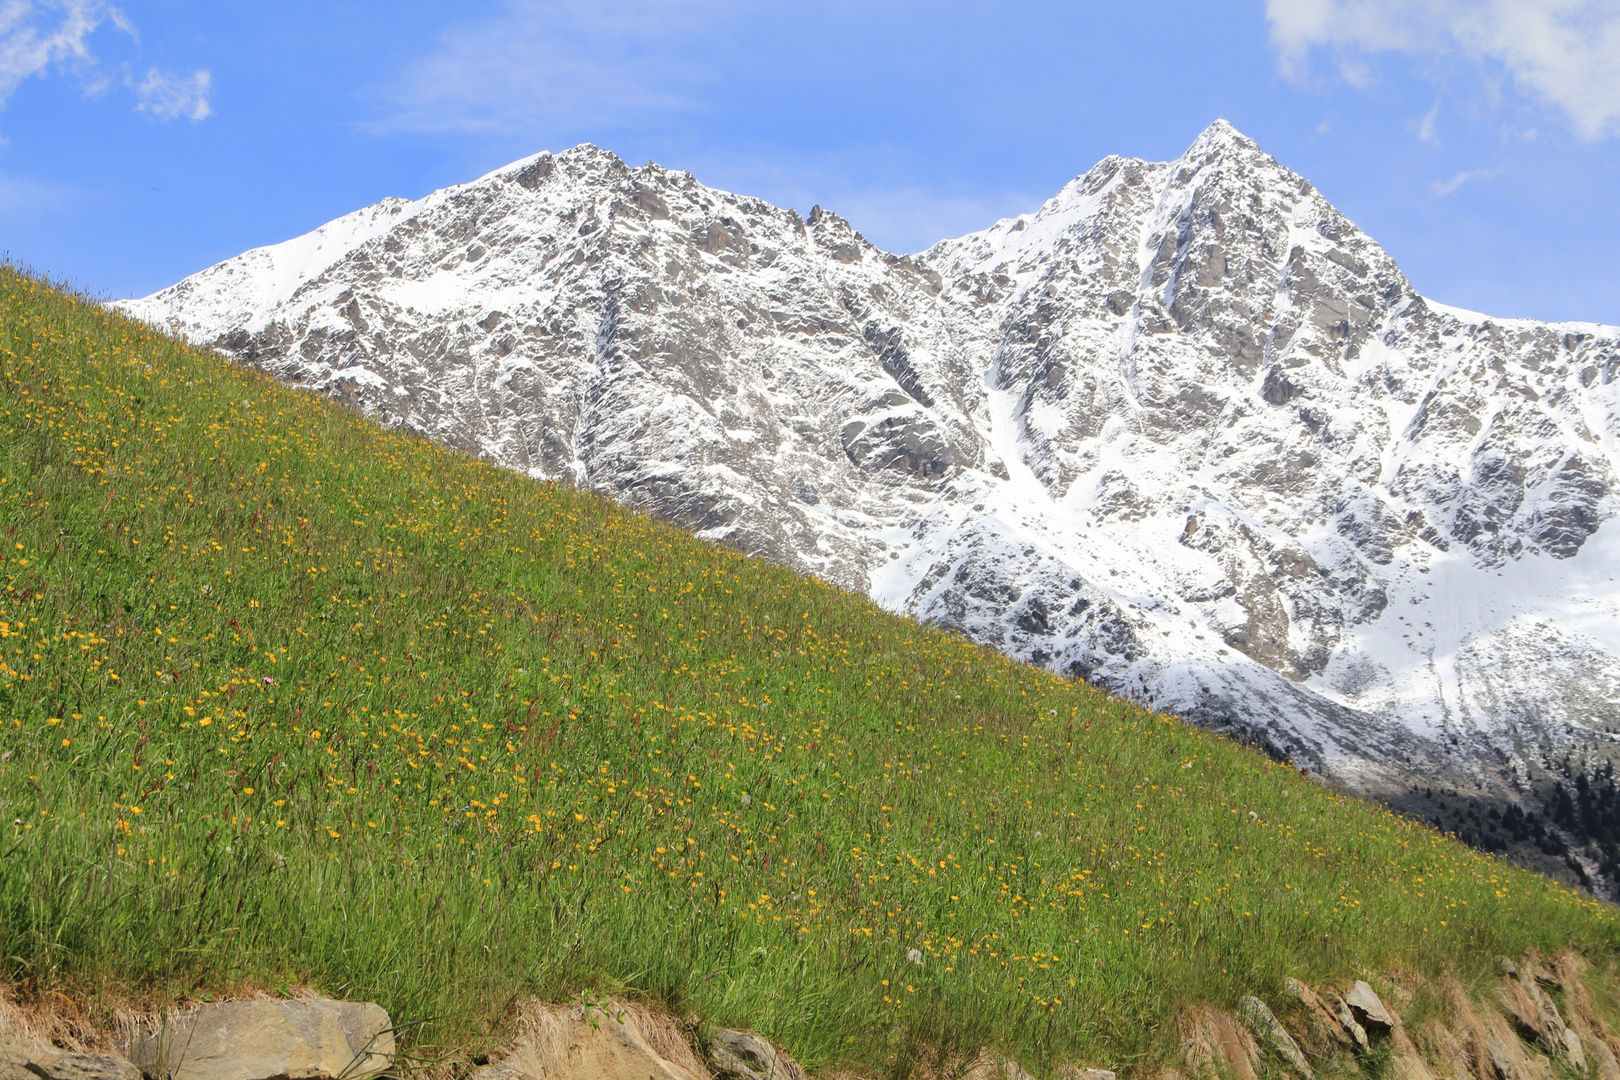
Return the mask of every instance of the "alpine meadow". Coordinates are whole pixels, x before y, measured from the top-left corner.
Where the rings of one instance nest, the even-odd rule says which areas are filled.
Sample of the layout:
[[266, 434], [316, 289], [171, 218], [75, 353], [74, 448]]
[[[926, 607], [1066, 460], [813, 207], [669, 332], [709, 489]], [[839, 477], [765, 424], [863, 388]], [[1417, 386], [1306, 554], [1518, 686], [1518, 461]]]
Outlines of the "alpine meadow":
[[495, 1033], [516, 1000], [636, 999], [710, 1023], [751, 1024], [814, 1071], [902, 1077], [922, 1055], [993, 1046], [1037, 1070], [1070, 1060], [1145, 1075], [1177, 1055], [1176, 1018], [1206, 1002], [1220, 1009], [1281, 984], [1399, 972], [1487, 989], [1499, 957], [1577, 949], [1611, 983], [1620, 943], [1614, 909], [1371, 804], [1344, 797], [1249, 748], [881, 610], [869, 600], [681, 532], [594, 494], [534, 480], [393, 431], [14, 270], [0, 271], [0, 721], [0, 803], [0, 980], [35, 998], [59, 993], [103, 1014], [137, 1003], [312, 989], [381, 1003], [397, 1023], [406, 1062], [430, 1063]]

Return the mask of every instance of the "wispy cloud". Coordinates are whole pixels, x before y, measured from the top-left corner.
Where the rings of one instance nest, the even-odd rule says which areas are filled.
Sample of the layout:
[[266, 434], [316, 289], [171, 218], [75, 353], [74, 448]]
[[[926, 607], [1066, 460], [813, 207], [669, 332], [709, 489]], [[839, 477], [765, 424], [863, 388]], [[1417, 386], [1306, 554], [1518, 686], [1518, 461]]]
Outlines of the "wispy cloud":
[[[733, 73], [738, 34], [768, 6], [741, 0], [506, 0], [498, 15], [453, 25], [392, 82], [377, 89], [385, 108], [369, 131], [454, 132], [520, 138], [530, 145], [553, 145], [671, 118], [697, 116], [712, 108], [714, 95]], [[874, 160], [895, 164], [891, 147], [842, 148], [809, 154], [778, 148], [756, 154], [701, 151], [664, 165], [691, 170], [701, 181], [807, 211], [816, 202], [842, 215], [877, 245], [891, 251], [920, 250], [943, 238], [986, 227], [998, 217], [1035, 208], [1041, 199], [1017, 194], [949, 191], [913, 183], [903, 163], [886, 169]], [[850, 183], [852, 174], [874, 178], [865, 183]]]
[[1488, 179], [1496, 175], [1499, 170], [1493, 169], [1481, 169], [1477, 170], [1459, 172], [1447, 180], [1430, 182], [1429, 189], [1432, 194], [1438, 198], [1448, 197], [1469, 182]]
[[[90, 47], [92, 37], [105, 26], [135, 43], [138, 39], [135, 28], [121, 10], [104, 0], [0, 0], [0, 109], [27, 79], [57, 70], [76, 75], [88, 93], [100, 93], [113, 81]], [[182, 116], [198, 121], [211, 114], [207, 96], [212, 85], [209, 72], [201, 70], [184, 76], [153, 69], [139, 82], [127, 77], [121, 80], [137, 94], [137, 110], [164, 121]]]
[[1620, 3], [1615, 0], [1267, 0], [1267, 12], [1282, 74], [1295, 81], [1307, 76], [1312, 49], [1325, 46], [1333, 55], [1343, 76], [1354, 85], [1365, 85], [1368, 77], [1363, 55], [1384, 51], [1426, 54], [1452, 53], [1505, 70], [1525, 93], [1562, 112], [1577, 132], [1587, 139], [1598, 139], [1620, 131]]
[[0, 5], [0, 105], [4, 104], [24, 81], [55, 66], [88, 67], [94, 63], [87, 40], [105, 21], [133, 36], [133, 30], [119, 10], [99, 0], [5, 0]]
[[1441, 104], [1437, 101], [1429, 111], [1414, 126], [1418, 139], [1426, 144], [1433, 146], [1439, 146], [1436, 124]]
[[188, 76], [175, 76], [153, 68], [148, 70], [143, 80], [134, 86], [139, 100], [137, 110], [160, 120], [168, 120], [183, 116], [194, 121], [203, 120], [212, 113], [208, 98], [212, 85], [211, 73], [201, 69]]
[[0, 221], [13, 222], [31, 220], [43, 214], [58, 212], [79, 195], [77, 191], [63, 186], [44, 183], [27, 177], [20, 177], [0, 172]]
[[502, 15], [459, 25], [444, 33], [429, 53], [409, 66], [395, 83], [383, 89], [389, 112], [372, 127], [380, 130], [463, 131], [567, 137], [589, 128], [623, 125], [691, 105], [690, 93], [713, 74], [698, 57], [717, 54], [727, 17], [747, 13], [744, 0], [509, 0]]

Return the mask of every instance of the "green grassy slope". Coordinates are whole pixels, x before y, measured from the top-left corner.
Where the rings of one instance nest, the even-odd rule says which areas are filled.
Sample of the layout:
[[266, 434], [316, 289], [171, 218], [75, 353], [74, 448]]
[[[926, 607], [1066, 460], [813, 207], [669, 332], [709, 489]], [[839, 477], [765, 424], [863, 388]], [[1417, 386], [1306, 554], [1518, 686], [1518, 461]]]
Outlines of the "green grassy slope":
[[1614, 911], [1373, 807], [1334, 796], [1248, 750], [876, 610], [868, 601], [695, 540], [594, 496], [534, 482], [394, 433], [6, 271], [0, 272], [0, 795], [0, 980], [97, 997], [309, 984], [382, 1003], [425, 1044], [468, 1037], [520, 994], [558, 999], [608, 989], [641, 993], [720, 1022], [753, 1024], [815, 1066], [874, 1070], [909, 1040], [1003, 1047], [1029, 1061], [1124, 1065], [1170, 1052], [1165, 1023], [1184, 1002], [1271, 991], [1283, 974], [1325, 980], [1368, 968], [1484, 973], [1493, 955], [1572, 944], [1601, 959], [1616, 955]]

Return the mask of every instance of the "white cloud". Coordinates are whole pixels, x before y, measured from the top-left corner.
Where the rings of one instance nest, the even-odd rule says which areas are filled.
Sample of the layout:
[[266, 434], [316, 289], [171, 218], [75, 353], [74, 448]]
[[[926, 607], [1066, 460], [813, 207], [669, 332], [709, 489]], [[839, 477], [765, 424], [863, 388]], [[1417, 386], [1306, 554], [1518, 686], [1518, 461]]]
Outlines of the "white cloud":
[[1359, 86], [1367, 81], [1360, 54], [1387, 51], [1458, 54], [1505, 70], [1524, 92], [1563, 112], [1580, 135], [1593, 140], [1620, 131], [1620, 0], [1267, 0], [1267, 12], [1282, 74], [1294, 81], [1306, 77], [1313, 48], [1330, 47], [1346, 79]]
[[0, 171], [0, 221], [27, 221], [62, 210], [78, 194], [71, 189], [45, 183], [26, 177], [18, 177]]
[[105, 22], [133, 36], [133, 29], [118, 8], [97, 0], [0, 0], [0, 106], [6, 102], [23, 81], [54, 66], [89, 68], [94, 62], [87, 39]]
[[1437, 101], [1427, 114], [1422, 117], [1416, 124], [1416, 134], [1420, 141], [1433, 146], [1439, 146], [1439, 141], [1436, 130], [1436, 123], [1441, 104]]
[[1348, 83], [1358, 89], [1366, 89], [1374, 83], [1374, 75], [1369, 65], [1359, 58], [1350, 57], [1341, 59], [1339, 63], [1339, 75]]
[[188, 76], [176, 76], [150, 68], [143, 81], [135, 86], [139, 101], [136, 109], [160, 120], [168, 120], [183, 116], [195, 121], [202, 120], [212, 114], [208, 99], [211, 88], [211, 73], [201, 69]]
[[[616, 128], [703, 110], [733, 57], [735, 29], [760, 16], [761, 5], [745, 0], [505, 0], [498, 16], [461, 23], [444, 33], [392, 83], [378, 89], [386, 105], [382, 119], [367, 126], [372, 131], [472, 132], [521, 138], [530, 145], [559, 145]], [[702, 152], [661, 164], [692, 171], [701, 182], [807, 211], [817, 203], [843, 216], [879, 247], [896, 252], [920, 250], [942, 239], [985, 227], [998, 218], [1040, 206], [1041, 198], [1012, 193], [948, 191], [908, 182], [915, 173], [883, 147], [866, 146], [809, 154], [780, 149], [755, 154]], [[865, 184], [850, 183], [852, 174], [880, 178]]]
[[724, 51], [720, 38], [727, 15], [747, 13], [744, 0], [509, 0], [503, 15], [460, 25], [443, 34], [429, 54], [409, 66], [397, 82], [383, 91], [392, 107], [390, 116], [373, 126], [382, 130], [481, 131], [532, 136], [540, 132], [561, 137], [589, 128], [622, 124], [687, 105], [689, 92], [712, 75], [709, 68], [689, 58]]
[[1439, 198], [1444, 198], [1450, 196], [1465, 184], [1472, 181], [1488, 179], [1496, 175], [1497, 170], [1491, 169], [1476, 170], [1459, 172], [1448, 180], [1430, 182], [1429, 187], [1432, 194]]
[[[91, 37], [105, 25], [135, 41], [137, 31], [120, 9], [102, 0], [0, 0], [0, 108], [5, 104], [25, 80], [57, 68], [73, 72], [89, 95], [99, 95], [113, 82], [90, 48]], [[182, 116], [199, 121], [212, 113], [207, 100], [212, 76], [205, 70], [181, 77], [152, 68], [140, 83], [127, 77], [122, 81], [137, 93], [137, 110], [164, 121]]]

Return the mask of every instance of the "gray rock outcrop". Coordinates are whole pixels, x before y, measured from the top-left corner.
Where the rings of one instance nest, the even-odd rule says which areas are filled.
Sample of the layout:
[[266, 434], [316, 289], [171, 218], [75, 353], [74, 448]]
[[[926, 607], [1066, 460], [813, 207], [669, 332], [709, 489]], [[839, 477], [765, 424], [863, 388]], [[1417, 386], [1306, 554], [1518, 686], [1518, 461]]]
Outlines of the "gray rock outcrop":
[[141, 1080], [141, 1071], [126, 1058], [116, 1053], [75, 1053], [62, 1051], [35, 1039], [26, 1043], [10, 1041], [0, 1034], [0, 1080]]
[[779, 1051], [766, 1039], [754, 1033], [725, 1029], [712, 1031], [709, 1039], [708, 1064], [716, 1080], [805, 1080], [805, 1074], [798, 1065]]
[[386, 1012], [375, 1004], [320, 999], [287, 1001], [253, 1000], [201, 1005], [191, 1012], [168, 1019], [156, 1029], [133, 1040], [125, 1052], [141, 1072], [153, 1080], [364, 1080], [391, 1067], [395, 1052], [393, 1032]]
[[1568, 1027], [1554, 1000], [1540, 989], [1536, 977], [1509, 963], [1503, 973], [1499, 994], [1502, 1010], [1524, 1038], [1539, 1044], [1545, 1053], [1564, 1064], [1580, 1076], [1588, 1072], [1587, 1058], [1579, 1035]]
[[1346, 1001], [1335, 993], [1329, 992], [1324, 995], [1324, 1000], [1331, 1010], [1334, 1018], [1352, 1040], [1358, 1051], [1365, 1051], [1371, 1046], [1367, 1033]]
[[1302, 1080], [1314, 1080], [1315, 1074], [1299, 1045], [1266, 1004], [1257, 997], [1245, 996], [1238, 1002], [1238, 1013], [1258, 1043], [1268, 1048], [1285, 1062]]
[[1358, 1023], [1365, 1029], [1385, 1034], [1394, 1030], [1397, 1022], [1368, 982], [1357, 980], [1344, 996], [1344, 1000]]
[[140, 1071], [124, 1056], [115, 1052], [79, 1052], [64, 1050], [37, 1036], [29, 1030], [20, 1012], [0, 997], [0, 1080], [141, 1080]]
[[1287, 977], [1284, 981], [1284, 995], [1302, 1007], [1307, 1027], [1320, 1043], [1326, 1046], [1338, 1046], [1360, 1054], [1370, 1048], [1365, 1032], [1355, 1020], [1348, 1007], [1336, 995], [1328, 994], [1328, 1000], [1297, 979]]

